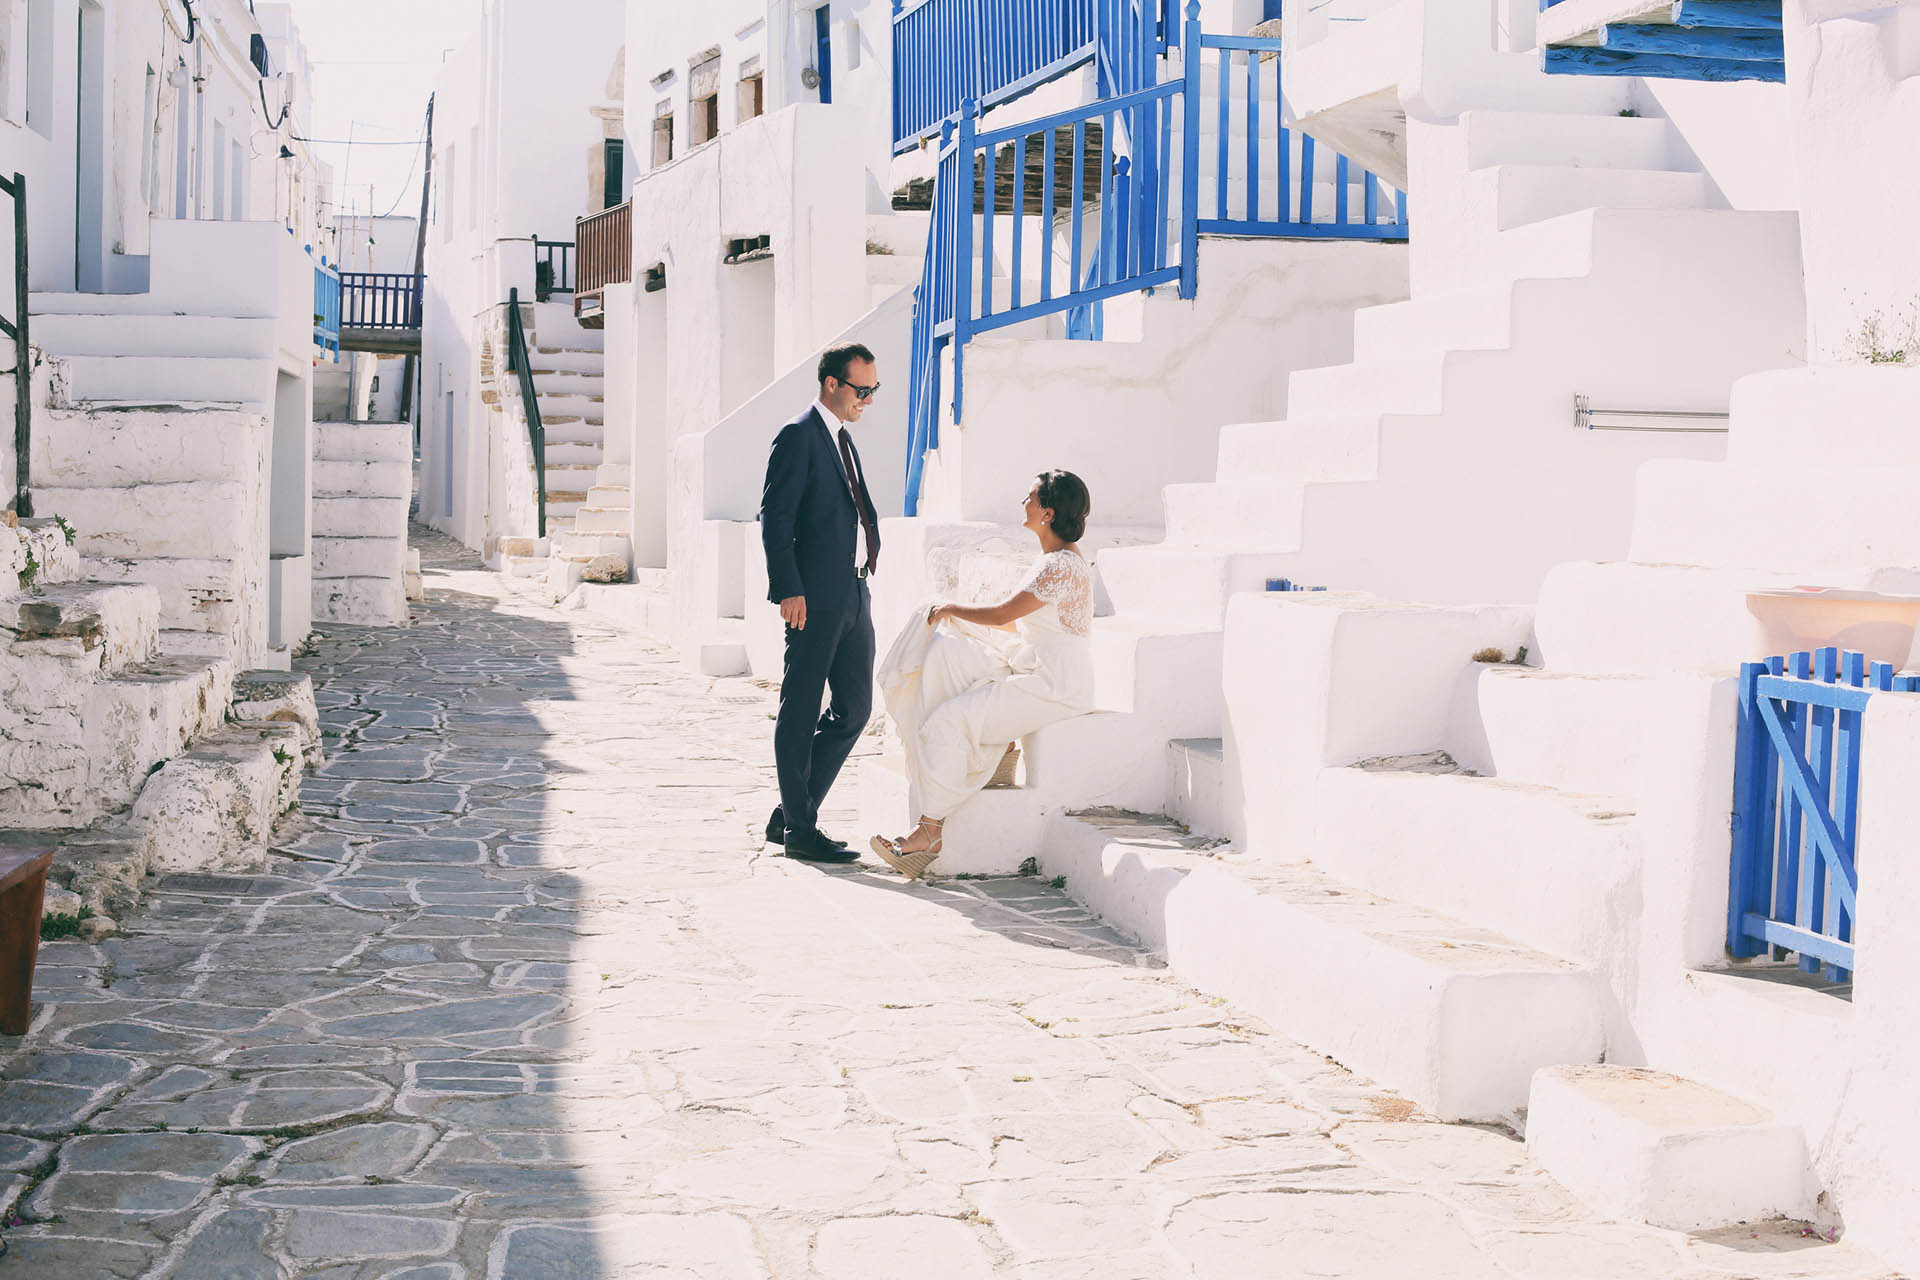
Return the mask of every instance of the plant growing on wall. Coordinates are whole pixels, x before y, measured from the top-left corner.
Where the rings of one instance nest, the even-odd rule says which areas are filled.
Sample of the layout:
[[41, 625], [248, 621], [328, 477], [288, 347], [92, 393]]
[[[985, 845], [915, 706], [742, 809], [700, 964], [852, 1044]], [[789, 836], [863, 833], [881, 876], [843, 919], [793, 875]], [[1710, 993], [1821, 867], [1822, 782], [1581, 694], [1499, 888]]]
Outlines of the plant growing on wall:
[[64, 537], [66, 544], [70, 547], [74, 545], [77, 537], [77, 531], [67, 520], [64, 516], [56, 515], [53, 520]]
[[1920, 363], [1920, 303], [1908, 306], [1904, 314], [1876, 311], [1865, 316], [1850, 337], [1849, 345], [1854, 355], [1866, 363], [1874, 365]]
[[36, 591], [36, 579], [41, 567], [30, 546], [26, 550], [26, 557], [24, 565], [18, 572], [19, 587], [22, 591], [31, 592]]

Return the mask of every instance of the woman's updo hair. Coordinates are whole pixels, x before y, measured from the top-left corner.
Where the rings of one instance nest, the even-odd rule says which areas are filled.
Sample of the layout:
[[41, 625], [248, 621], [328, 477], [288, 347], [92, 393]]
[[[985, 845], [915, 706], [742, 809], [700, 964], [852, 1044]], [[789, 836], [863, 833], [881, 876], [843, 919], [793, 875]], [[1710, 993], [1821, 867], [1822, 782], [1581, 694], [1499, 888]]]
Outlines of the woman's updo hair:
[[1076, 475], [1068, 471], [1055, 469], [1041, 473], [1038, 477], [1038, 499], [1042, 507], [1054, 511], [1051, 527], [1055, 535], [1067, 543], [1076, 542], [1084, 535], [1087, 518], [1090, 512], [1090, 498], [1084, 482]]

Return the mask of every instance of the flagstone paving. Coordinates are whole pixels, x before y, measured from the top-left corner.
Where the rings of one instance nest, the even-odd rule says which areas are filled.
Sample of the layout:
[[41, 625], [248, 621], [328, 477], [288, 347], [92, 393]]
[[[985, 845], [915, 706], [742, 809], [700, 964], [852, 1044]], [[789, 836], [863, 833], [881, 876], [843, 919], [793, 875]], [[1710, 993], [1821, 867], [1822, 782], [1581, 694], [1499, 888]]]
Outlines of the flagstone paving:
[[[641, 640], [519, 597], [451, 544], [415, 529], [428, 554], [430, 593], [410, 629], [327, 628], [302, 666], [314, 675], [330, 752], [270, 863], [252, 874], [167, 876], [116, 939], [45, 946], [32, 1033], [0, 1044], [0, 1175], [16, 1214], [0, 1276], [373, 1280], [584, 1280], [589, 1277], [1157, 1280], [1161, 1277], [1813, 1277], [1858, 1280], [1889, 1274], [1857, 1251], [1778, 1223], [1694, 1237], [1595, 1220], [1530, 1165], [1509, 1133], [1427, 1122], [1408, 1105], [1178, 981], [1047, 883], [1023, 878], [907, 886], [869, 867], [825, 871], [771, 855], [757, 835], [771, 801], [770, 696], [749, 682], [699, 679]], [[827, 825], [852, 836], [848, 796]]]

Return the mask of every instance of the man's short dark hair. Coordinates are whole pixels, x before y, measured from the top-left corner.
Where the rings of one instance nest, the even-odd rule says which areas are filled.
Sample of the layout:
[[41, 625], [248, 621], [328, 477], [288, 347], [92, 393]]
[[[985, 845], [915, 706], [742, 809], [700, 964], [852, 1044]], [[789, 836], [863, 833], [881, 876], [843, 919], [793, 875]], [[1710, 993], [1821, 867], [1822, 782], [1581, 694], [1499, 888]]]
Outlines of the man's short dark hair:
[[831, 348], [822, 355], [818, 365], [818, 382], [822, 384], [830, 377], [845, 384], [851, 364], [856, 361], [875, 362], [875, 357], [869, 348], [862, 344], [855, 343]]

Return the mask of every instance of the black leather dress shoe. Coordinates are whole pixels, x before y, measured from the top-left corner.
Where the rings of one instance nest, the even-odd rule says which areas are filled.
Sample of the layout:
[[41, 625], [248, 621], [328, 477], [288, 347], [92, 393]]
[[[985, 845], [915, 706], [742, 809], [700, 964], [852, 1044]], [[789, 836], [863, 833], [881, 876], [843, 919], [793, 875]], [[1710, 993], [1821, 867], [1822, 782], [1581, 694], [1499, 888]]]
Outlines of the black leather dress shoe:
[[[765, 831], [765, 838], [767, 843], [784, 845], [786, 834], [783, 811], [780, 807], [776, 807], [769, 818]], [[829, 842], [843, 849], [848, 847], [847, 842], [817, 833]]]
[[854, 851], [829, 839], [817, 831], [805, 833], [788, 833], [783, 845], [786, 857], [812, 862], [827, 863], [849, 863], [857, 861], [859, 855]]

